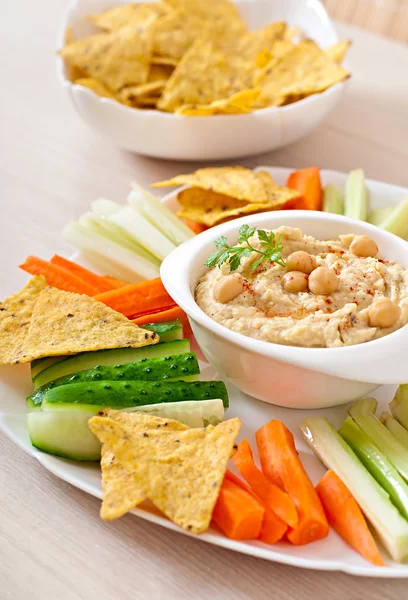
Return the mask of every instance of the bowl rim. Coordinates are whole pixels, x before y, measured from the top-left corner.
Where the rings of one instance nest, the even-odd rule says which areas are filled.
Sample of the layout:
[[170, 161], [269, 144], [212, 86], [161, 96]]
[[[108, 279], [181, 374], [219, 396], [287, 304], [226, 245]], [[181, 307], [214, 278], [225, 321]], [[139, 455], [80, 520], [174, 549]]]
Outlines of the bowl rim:
[[[113, 107], [124, 115], [136, 115], [155, 116], [159, 119], [183, 120], [188, 119], [200, 120], [205, 118], [207, 123], [209, 118], [215, 122], [226, 119], [231, 120], [245, 117], [254, 118], [258, 116], [285, 114], [292, 112], [299, 107], [311, 105], [331, 95], [344, 91], [349, 78], [330, 87], [323, 91], [306, 97], [291, 104], [282, 106], [261, 108], [248, 113], [233, 115], [213, 115], [201, 116], [183, 115], [152, 109], [141, 109], [127, 106], [109, 98], [100, 97], [90, 89], [70, 81], [65, 73], [64, 61], [58, 52], [64, 46], [65, 32], [71, 15], [79, 6], [82, 0], [71, 0], [63, 13], [57, 37], [56, 62], [56, 68], [58, 80], [68, 92], [72, 90], [83, 94], [90, 99], [103, 105]], [[335, 44], [339, 41], [338, 35], [324, 6], [319, 0], [308, 0], [308, 4], [319, 17], [325, 28], [329, 29]], [[253, 4], [253, 0], [232, 0], [237, 4]], [[116, 0], [116, 5], [127, 3], [127, 0]], [[147, 0], [132, 0], [137, 4]], [[269, 0], [258, 0], [266, 4]], [[115, 5], [115, 0], [111, 3]]]
[[406, 367], [403, 355], [403, 348], [408, 347], [408, 324], [382, 338], [358, 344], [333, 348], [310, 348], [282, 345], [252, 338], [231, 330], [213, 320], [196, 303], [189, 279], [202, 265], [198, 263], [198, 255], [220, 235], [228, 235], [245, 223], [249, 225], [261, 225], [272, 228], [280, 222], [290, 226], [291, 222], [301, 219], [346, 224], [359, 233], [365, 233], [390, 244], [408, 259], [408, 243], [397, 236], [368, 223], [333, 214], [309, 211], [290, 210], [262, 213], [236, 219], [212, 228], [191, 239], [174, 250], [162, 263], [160, 273], [165, 288], [175, 301], [187, 314], [197, 324], [228, 343], [250, 352], [308, 369], [349, 380], [382, 384], [399, 384], [406, 381]]

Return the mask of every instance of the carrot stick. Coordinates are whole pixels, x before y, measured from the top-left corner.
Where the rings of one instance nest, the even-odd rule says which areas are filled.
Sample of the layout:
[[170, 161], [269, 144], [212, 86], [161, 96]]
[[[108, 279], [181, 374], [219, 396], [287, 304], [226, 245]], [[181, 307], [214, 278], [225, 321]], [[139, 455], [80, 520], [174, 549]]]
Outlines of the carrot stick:
[[346, 540], [351, 546], [365, 558], [375, 565], [385, 566], [376, 543], [370, 531], [360, 508], [357, 502], [341, 479], [333, 471], [328, 470], [316, 487], [316, 489], [330, 524], [342, 538]]
[[184, 219], [184, 221], [189, 228], [195, 233], [198, 234], [208, 229], [208, 227], [207, 226], [188, 219]]
[[279, 518], [291, 527], [295, 527], [298, 522], [298, 517], [295, 505], [293, 501], [287, 493], [283, 491], [277, 486], [269, 481], [259, 468], [257, 468], [254, 462], [251, 448], [247, 439], [238, 444], [238, 448], [232, 459], [234, 463], [244, 478], [264, 504], [268, 506]]
[[231, 481], [224, 479], [220, 491], [213, 513], [212, 518], [225, 535], [231, 539], [240, 540], [254, 539], [258, 538], [260, 532], [265, 511], [261, 503], [242, 488]]
[[284, 207], [285, 209], [290, 208], [294, 209], [313, 210], [321, 210], [323, 197], [320, 176], [320, 170], [316, 167], [311, 167], [296, 171], [290, 174], [287, 183], [287, 187], [299, 191], [300, 197], [289, 201]]
[[77, 276], [97, 289], [99, 293], [107, 291], [114, 289], [114, 287], [107, 282], [104, 277], [102, 277], [75, 263], [58, 255], [54, 255], [50, 262], [61, 267], [65, 269], [71, 273]]
[[137, 284], [132, 284], [118, 289], [96, 295], [96, 299], [104, 303], [112, 308], [128, 317], [135, 317], [150, 313], [157, 311], [162, 311], [174, 306], [175, 303], [166, 291], [159, 277], [155, 279]]
[[274, 544], [283, 538], [287, 530], [287, 526], [268, 506], [262, 503], [260, 498], [256, 495], [251, 487], [229, 470], [226, 470], [225, 479], [229, 480], [239, 486], [264, 505], [265, 512], [260, 533], [258, 539], [268, 544]]
[[151, 323], [157, 323], [179, 319], [182, 324], [184, 337], [190, 337], [193, 335], [186, 313], [178, 306], [176, 306], [167, 310], [151, 314], [144, 315], [140, 317], [131, 320], [139, 326], [146, 324]]
[[256, 432], [256, 438], [263, 472], [270, 482], [280, 486], [287, 492], [294, 502], [298, 512], [299, 523], [288, 532], [287, 536], [290, 542], [297, 545], [305, 544], [326, 537], [329, 531], [329, 526], [317, 493], [304, 468], [298, 456], [292, 434], [281, 421], [271, 420]]
[[46, 261], [34, 256], [29, 256], [24, 263], [18, 267], [33, 275], [40, 275], [44, 276], [48, 284], [61, 290], [81, 294], [85, 294], [89, 296], [94, 296], [99, 292], [96, 288], [72, 273], [61, 267], [50, 262]]
[[110, 289], [117, 289], [130, 285], [130, 282], [123, 281], [114, 277], [110, 276], [104, 276], [103, 279], [111, 286]]

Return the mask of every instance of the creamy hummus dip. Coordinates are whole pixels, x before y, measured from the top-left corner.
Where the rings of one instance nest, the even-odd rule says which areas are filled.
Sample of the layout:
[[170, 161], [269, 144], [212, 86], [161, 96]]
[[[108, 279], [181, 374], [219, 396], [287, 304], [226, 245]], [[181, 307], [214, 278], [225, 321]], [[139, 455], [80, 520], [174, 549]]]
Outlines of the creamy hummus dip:
[[[251, 273], [250, 266], [260, 255], [255, 253], [243, 259], [235, 274], [231, 274], [228, 262], [219, 267], [213, 267], [199, 280], [195, 294], [197, 303], [204, 312], [217, 322], [232, 330], [253, 338], [280, 344], [305, 347], [337, 347], [358, 344], [379, 338], [400, 328], [408, 322], [408, 270], [399, 264], [378, 258], [376, 243], [366, 236], [342, 235], [338, 239], [323, 241], [302, 234], [301, 230], [283, 226], [273, 232], [282, 236], [282, 257], [288, 264], [284, 267], [269, 262], [263, 262]], [[288, 274], [289, 256], [300, 250], [312, 256], [313, 268], [326, 267], [321, 271], [336, 279], [337, 290], [326, 293], [312, 293], [311, 289], [320, 289], [311, 285], [314, 271], [297, 275], [305, 279], [305, 290], [294, 292], [285, 290], [287, 278], [291, 278], [292, 272]], [[238, 284], [237, 295], [228, 301], [217, 292], [225, 282], [231, 283], [230, 277]], [[365, 238], [375, 246], [374, 256], [362, 256], [355, 250], [361, 237]], [[254, 248], [261, 249], [256, 233], [249, 241]], [[328, 274], [327, 268], [334, 272]]]

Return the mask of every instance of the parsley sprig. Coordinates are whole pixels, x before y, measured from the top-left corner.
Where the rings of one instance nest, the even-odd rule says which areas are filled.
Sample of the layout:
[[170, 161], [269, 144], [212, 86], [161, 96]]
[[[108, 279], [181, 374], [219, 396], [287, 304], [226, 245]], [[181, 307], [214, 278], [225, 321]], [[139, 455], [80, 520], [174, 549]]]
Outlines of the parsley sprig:
[[[226, 236], [221, 236], [215, 240], [215, 244], [217, 251], [211, 254], [205, 263], [206, 266], [211, 267], [217, 266], [221, 267], [225, 262], [229, 263], [231, 272], [237, 270], [240, 265], [242, 259], [248, 257], [254, 252], [261, 256], [251, 264], [250, 271], [253, 272], [263, 261], [270, 261], [282, 266], [286, 266], [281, 254], [283, 248], [280, 235], [276, 236], [273, 232], [268, 233], [264, 230], [249, 226], [245, 224], [240, 227], [237, 243], [246, 245], [229, 246]], [[253, 247], [248, 240], [256, 233], [260, 242], [261, 250]]]

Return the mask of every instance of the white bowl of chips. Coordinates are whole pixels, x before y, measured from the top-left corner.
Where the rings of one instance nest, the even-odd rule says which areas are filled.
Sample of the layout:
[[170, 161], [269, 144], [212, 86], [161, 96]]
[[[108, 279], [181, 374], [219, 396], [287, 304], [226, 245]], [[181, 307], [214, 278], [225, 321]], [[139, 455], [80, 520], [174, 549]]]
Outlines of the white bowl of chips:
[[[132, 21], [131, 7], [123, 5], [114, 13], [98, 14], [120, 4], [120, 0], [75, 0], [67, 10], [57, 48], [64, 49], [64, 59], [58, 55], [58, 76], [79, 114], [87, 124], [120, 148], [152, 157], [182, 160], [220, 160], [252, 155], [276, 149], [293, 142], [312, 131], [333, 109], [343, 93], [348, 73], [340, 64], [348, 43], [327, 50], [339, 41], [324, 8], [318, 0], [286, 0], [239, 0], [237, 4], [241, 18], [228, 0], [166, 0], [167, 4], [153, 2], [150, 16], [143, 15], [143, 20]], [[187, 19], [197, 18], [187, 29], [190, 35], [201, 22], [210, 23], [206, 37], [195, 35], [193, 46], [188, 44], [178, 28], [184, 27]], [[232, 41], [224, 41], [223, 31], [238, 31], [244, 22], [252, 34], [238, 32]], [[176, 8], [179, 21], [159, 39], [157, 31], [173, 20]], [[216, 39], [208, 40], [209, 32], [218, 27]], [[287, 76], [288, 67], [299, 74], [297, 78]], [[305, 39], [300, 39], [294, 27], [299, 27]], [[96, 15], [92, 23], [88, 15]], [[230, 43], [235, 50], [229, 54]]]

